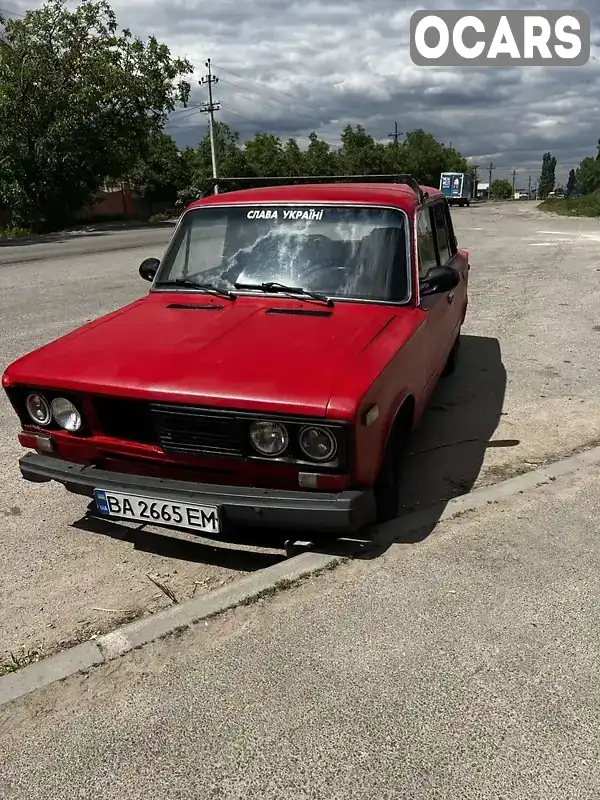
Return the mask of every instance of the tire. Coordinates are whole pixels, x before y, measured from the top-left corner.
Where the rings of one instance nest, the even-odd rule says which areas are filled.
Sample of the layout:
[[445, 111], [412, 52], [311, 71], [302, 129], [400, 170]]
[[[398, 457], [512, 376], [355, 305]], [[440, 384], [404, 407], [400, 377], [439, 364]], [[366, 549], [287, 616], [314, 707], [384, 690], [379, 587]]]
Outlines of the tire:
[[376, 507], [376, 521], [381, 524], [397, 518], [399, 513], [402, 459], [406, 437], [408, 432], [408, 424], [405, 419], [400, 425], [393, 430], [386, 446], [379, 473], [373, 487], [374, 491]]
[[455, 371], [457, 366], [460, 348], [460, 331], [454, 342], [442, 373], [441, 377], [446, 377], [452, 375]]

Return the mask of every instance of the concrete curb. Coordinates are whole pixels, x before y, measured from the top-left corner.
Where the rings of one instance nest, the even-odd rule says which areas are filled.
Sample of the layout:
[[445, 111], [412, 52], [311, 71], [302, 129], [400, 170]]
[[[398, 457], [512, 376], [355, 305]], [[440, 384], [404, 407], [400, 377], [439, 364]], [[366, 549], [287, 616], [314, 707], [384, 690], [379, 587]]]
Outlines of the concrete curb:
[[[304, 578], [332, 568], [348, 560], [352, 555], [332, 555], [316, 551], [308, 551], [247, 576], [227, 586], [145, 618], [138, 619], [98, 638], [73, 647], [0, 678], [0, 706], [4, 705], [51, 684], [100, 665], [168, 635], [237, 606], [250, 603]], [[477, 489], [468, 494], [449, 501], [439, 519], [446, 520], [466, 511], [475, 510], [513, 495], [548, 485], [558, 478], [600, 463], [600, 446], [488, 487]], [[401, 524], [403, 534], [419, 529], [431, 516], [431, 510], [424, 509], [385, 526], [385, 531], [389, 531]], [[392, 536], [375, 533], [373, 538], [375, 547], [382, 537], [391, 542]]]

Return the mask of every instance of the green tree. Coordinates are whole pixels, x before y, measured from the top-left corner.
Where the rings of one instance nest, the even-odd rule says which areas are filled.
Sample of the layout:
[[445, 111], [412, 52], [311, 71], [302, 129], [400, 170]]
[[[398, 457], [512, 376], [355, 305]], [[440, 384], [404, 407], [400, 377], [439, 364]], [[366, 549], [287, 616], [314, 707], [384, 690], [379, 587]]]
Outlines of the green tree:
[[387, 146], [389, 172], [406, 172], [412, 174], [422, 184], [432, 186], [439, 186], [440, 174], [445, 171], [466, 172], [468, 167], [466, 160], [457, 151], [438, 142], [433, 135], [421, 129], [408, 131], [402, 144], [397, 146], [393, 143]]
[[23, 19], [0, 19], [4, 29], [5, 46], [0, 47], [0, 152], [1, 156], [0, 201], [9, 210], [10, 224], [40, 228], [63, 224], [94, 195], [107, 179], [118, 179], [133, 168], [151, 133], [160, 129], [178, 101], [186, 102], [191, 87], [185, 78], [193, 71], [187, 60], [173, 59], [168, 48], [151, 36], [146, 43], [133, 37], [127, 29], [119, 33], [115, 14], [105, 0], [84, 0], [72, 11], [67, 8], [66, 0], [49, 0], [40, 9], [28, 12]]
[[491, 197], [502, 199], [508, 199], [512, 197], [513, 191], [511, 182], [506, 179], [497, 179], [492, 182], [490, 189]]
[[543, 156], [541, 173], [538, 186], [539, 195], [541, 199], [547, 198], [549, 193], [554, 190], [556, 180], [555, 173], [557, 160], [550, 152], [546, 152]]
[[135, 166], [128, 175], [127, 179], [132, 188], [141, 195], [148, 205], [150, 213], [153, 213], [155, 204], [168, 204], [175, 205], [178, 192], [186, 186], [189, 180], [190, 156], [189, 150], [183, 151], [178, 148], [174, 140], [167, 134], [161, 131], [154, 131], [145, 144], [142, 154]]
[[582, 160], [575, 173], [575, 181], [577, 189], [584, 194], [588, 194], [600, 189], [600, 158], [587, 157]]
[[244, 148], [244, 153], [247, 165], [253, 174], [268, 177], [277, 177], [285, 174], [285, 157], [279, 137], [269, 133], [257, 133], [254, 137], [246, 142]]
[[[438, 186], [441, 171], [475, 172], [459, 152], [438, 142], [433, 135], [421, 129], [409, 132], [402, 143], [379, 143], [361, 126], [347, 125], [342, 132], [340, 148], [336, 150], [313, 131], [309, 136], [308, 148], [302, 149], [293, 137], [284, 143], [276, 136], [268, 133], [258, 133], [242, 146], [238, 134], [222, 122], [216, 124], [216, 136], [220, 178], [275, 176], [293, 176], [312, 175], [410, 173], [422, 184]], [[197, 166], [186, 190], [179, 193], [179, 202], [185, 204], [213, 190], [210, 142], [208, 132], [197, 148]], [[221, 192], [245, 187], [249, 184], [241, 181], [222, 181]]]
[[284, 169], [282, 174], [291, 176], [304, 174], [305, 156], [296, 139], [289, 138], [283, 146], [282, 150]]
[[567, 188], [566, 186], [567, 195], [573, 195], [576, 189], [576, 176], [575, 169], [571, 169], [568, 175]]
[[368, 134], [363, 126], [359, 125], [355, 127], [349, 124], [343, 129], [341, 136], [341, 146], [338, 152], [338, 158], [342, 173], [350, 175], [373, 174], [383, 174], [386, 170], [386, 150], [385, 145], [376, 142], [372, 136]]
[[302, 172], [307, 175], [334, 175], [344, 172], [344, 168], [339, 164], [340, 160], [337, 152], [334, 152], [329, 143], [320, 139], [314, 131], [309, 134], [309, 144], [306, 151], [302, 152], [302, 163], [304, 168]]

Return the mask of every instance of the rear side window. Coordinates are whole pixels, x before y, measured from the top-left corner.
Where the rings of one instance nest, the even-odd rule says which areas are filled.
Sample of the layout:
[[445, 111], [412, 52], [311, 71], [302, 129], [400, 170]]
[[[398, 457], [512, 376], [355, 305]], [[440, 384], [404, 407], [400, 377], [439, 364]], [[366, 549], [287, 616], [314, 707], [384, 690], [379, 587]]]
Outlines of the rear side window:
[[453, 250], [452, 239], [450, 232], [444, 204], [438, 203], [433, 206], [433, 216], [440, 258], [440, 265], [443, 265], [453, 258], [454, 254]]
[[452, 227], [452, 221], [450, 217], [450, 211], [445, 203], [437, 203], [433, 208], [433, 216], [439, 251], [440, 251], [440, 264], [445, 264], [453, 259], [456, 254], [456, 244], [454, 240], [454, 235]]
[[423, 278], [431, 268], [437, 266], [437, 261], [434, 236], [431, 219], [431, 212], [429, 208], [424, 208], [418, 212], [417, 221], [417, 240], [419, 271], [419, 277]]

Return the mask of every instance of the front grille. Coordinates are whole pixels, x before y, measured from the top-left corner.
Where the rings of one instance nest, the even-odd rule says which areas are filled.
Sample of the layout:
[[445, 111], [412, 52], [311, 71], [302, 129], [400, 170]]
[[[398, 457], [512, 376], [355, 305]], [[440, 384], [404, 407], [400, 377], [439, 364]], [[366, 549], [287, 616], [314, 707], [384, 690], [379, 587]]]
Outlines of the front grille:
[[228, 414], [217, 414], [193, 407], [152, 403], [151, 408], [152, 418], [161, 446], [165, 452], [235, 456], [242, 456], [244, 437], [239, 420]]
[[150, 412], [149, 404], [145, 401], [108, 397], [95, 397], [92, 401], [100, 430], [107, 436], [127, 441], [127, 440], [146, 444], [158, 444], [158, 439]]
[[[95, 396], [92, 400], [99, 428], [105, 435], [119, 439], [160, 446], [165, 453], [186, 455], [235, 457], [268, 461], [272, 459], [258, 455], [251, 447], [249, 441], [249, 428], [253, 420], [266, 417], [248, 412], [211, 409], [186, 405]], [[338, 453], [335, 462], [328, 465], [309, 462], [313, 468], [342, 470], [346, 468], [349, 456], [349, 435], [346, 425], [315, 420], [315, 424], [325, 424], [336, 437], [338, 445]], [[290, 437], [289, 450], [278, 460], [292, 463], [309, 465], [298, 445], [299, 431], [311, 420], [301, 417], [286, 417], [281, 418], [288, 430]]]

